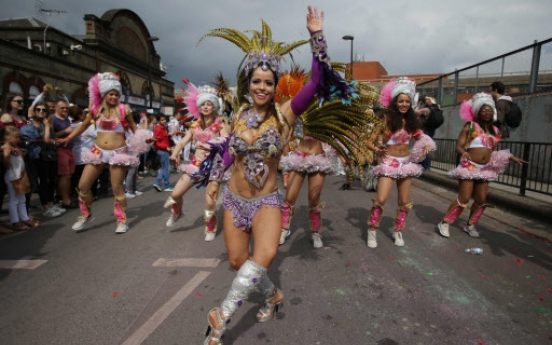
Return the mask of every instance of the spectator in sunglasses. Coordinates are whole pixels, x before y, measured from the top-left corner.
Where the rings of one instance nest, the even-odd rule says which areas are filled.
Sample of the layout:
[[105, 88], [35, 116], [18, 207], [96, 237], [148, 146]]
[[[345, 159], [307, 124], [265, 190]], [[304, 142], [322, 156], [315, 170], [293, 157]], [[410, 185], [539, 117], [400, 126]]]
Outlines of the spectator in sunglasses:
[[23, 96], [19, 94], [15, 93], [7, 93], [3, 107], [5, 111], [0, 118], [0, 128], [11, 125], [20, 128], [26, 124], [27, 124], [27, 121], [23, 114], [24, 102]]

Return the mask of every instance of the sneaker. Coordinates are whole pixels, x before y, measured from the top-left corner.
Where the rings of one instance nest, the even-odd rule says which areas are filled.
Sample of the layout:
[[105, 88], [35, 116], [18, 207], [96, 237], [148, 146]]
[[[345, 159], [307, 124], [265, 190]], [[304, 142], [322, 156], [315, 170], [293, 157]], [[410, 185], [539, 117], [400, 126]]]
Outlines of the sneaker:
[[53, 207], [43, 212], [43, 216], [46, 217], [52, 218], [57, 217], [61, 215], [62, 214]]
[[164, 190], [164, 191], [169, 192], [171, 192], [175, 189], [173, 187], [169, 186], [170, 187], [166, 187]]
[[65, 208], [61, 208], [55, 205], [51, 208], [53, 209], [57, 212], [61, 214], [65, 213], [67, 210]]
[[393, 235], [394, 239], [394, 244], [397, 246], [404, 246], [404, 243], [405, 245], [402, 235], [403, 234], [399, 231], [395, 231]]
[[154, 189], [159, 192], [162, 192], [163, 190], [160, 186], [154, 183], [153, 186]]
[[368, 230], [368, 233], [367, 246], [371, 248], [376, 248], [377, 246], [376, 233], [375, 229], [374, 231]]
[[143, 192], [137, 190], [135, 191], [134, 192], [135, 196], [139, 196], [143, 194]]
[[205, 233], [205, 241], [208, 242], [212, 241], [214, 240], [216, 236], [216, 232], [214, 231], [208, 231], [206, 232]]
[[444, 237], [448, 238], [450, 237], [449, 228], [449, 224], [444, 222], [440, 222], [439, 224], [438, 222], [438, 227], [440, 234]]
[[137, 196], [133, 193], [127, 192], [126, 191], [125, 196], [128, 200], [129, 199], [135, 198]]
[[127, 224], [122, 222], [118, 222], [117, 224], [117, 228], [116, 228], [115, 232], [119, 234], [126, 233], [129, 228]]
[[77, 218], [77, 222], [74, 223], [72, 227], [73, 230], [75, 231], [79, 231], [83, 229], [85, 225], [86, 224], [93, 221], [94, 219], [94, 217], [90, 215], [88, 218], [83, 217], [82, 215]]
[[285, 243], [286, 239], [291, 235], [291, 231], [290, 230], [282, 229], [281, 233], [280, 238], [279, 244], [281, 245]]
[[167, 227], [174, 227], [179, 219], [183, 216], [183, 213], [182, 213], [178, 216], [171, 215], [167, 221], [166, 224]]
[[472, 237], [479, 237], [479, 233], [473, 224], [472, 225], [466, 226], [463, 229], [463, 231], [467, 233]]
[[313, 241], [313, 244], [314, 248], [321, 248], [324, 246], [322, 241], [321, 238], [320, 234], [317, 232], [313, 232], [311, 236]]

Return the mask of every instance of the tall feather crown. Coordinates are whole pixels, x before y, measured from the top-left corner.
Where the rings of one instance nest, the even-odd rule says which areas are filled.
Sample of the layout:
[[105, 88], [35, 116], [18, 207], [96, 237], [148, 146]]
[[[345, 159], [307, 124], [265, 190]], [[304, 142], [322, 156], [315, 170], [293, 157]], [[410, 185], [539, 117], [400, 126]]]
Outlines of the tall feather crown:
[[247, 54], [242, 64], [245, 64], [244, 69], [246, 75], [252, 70], [260, 66], [264, 70], [270, 69], [278, 75], [282, 73], [283, 69], [281, 63], [282, 56], [288, 54], [292, 57], [291, 52], [293, 49], [309, 42], [309, 40], [302, 40], [287, 44], [283, 42], [274, 42], [272, 39], [272, 33], [271, 29], [266, 22], [262, 19], [262, 31], [250, 30], [244, 31], [253, 34], [249, 39], [246, 34], [237, 30], [229, 28], [220, 28], [212, 30], [201, 38], [198, 44], [206, 37], [219, 37], [227, 40], [233, 43], [243, 50]]

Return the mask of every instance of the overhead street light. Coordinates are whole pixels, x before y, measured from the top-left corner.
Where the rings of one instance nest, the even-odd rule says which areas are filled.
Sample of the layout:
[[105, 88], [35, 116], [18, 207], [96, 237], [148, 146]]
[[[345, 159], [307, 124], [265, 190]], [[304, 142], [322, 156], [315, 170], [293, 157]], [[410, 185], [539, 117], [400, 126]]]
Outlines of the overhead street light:
[[[148, 43], [148, 73], [149, 77], [148, 81], [149, 101], [149, 108], [153, 110], [152, 103], [153, 94], [152, 83], [151, 60], [151, 51], [150, 46]], [[146, 40], [149, 42], [154, 42], [159, 40], [159, 38], [157, 37], [150, 37]]]
[[350, 35], [346, 35], [341, 38], [344, 40], [350, 40], [351, 44], [350, 57], [350, 75], [351, 80], [354, 79], [353, 76], [353, 45], [354, 37]]

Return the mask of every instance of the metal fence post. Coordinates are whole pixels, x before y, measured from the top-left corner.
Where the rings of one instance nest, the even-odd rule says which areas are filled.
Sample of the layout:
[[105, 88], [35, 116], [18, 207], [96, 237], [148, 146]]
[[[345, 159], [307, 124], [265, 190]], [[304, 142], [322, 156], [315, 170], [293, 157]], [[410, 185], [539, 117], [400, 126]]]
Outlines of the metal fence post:
[[[528, 168], [529, 170], [528, 164], [522, 164], [522, 171], [520, 189], [520, 195], [525, 196], [528, 173]], [[526, 143], [524, 144], [523, 153], [523, 160], [525, 161], [529, 161], [529, 156], [531, 143]]]
[[438, 87], [438, 96], [437, 100], [438, 104], [442, 105], [443, 103], [443, 96], [444, 92], [443, 87], [443, 80], [444, 76], [442, 74], [439, 78]]
[[536, 40], [533, 49], [532, 63], [531, 66], [530, 77], [529, 92], [531, 93], [535, 93], [537, 88], [538, 76], [540, 59], [541, 51], [541, 44], [538, 44]]

